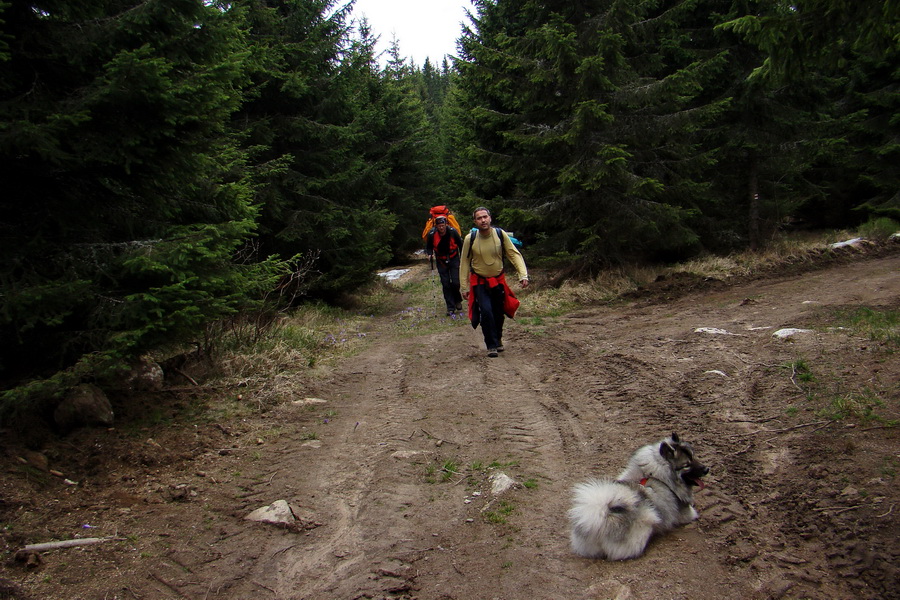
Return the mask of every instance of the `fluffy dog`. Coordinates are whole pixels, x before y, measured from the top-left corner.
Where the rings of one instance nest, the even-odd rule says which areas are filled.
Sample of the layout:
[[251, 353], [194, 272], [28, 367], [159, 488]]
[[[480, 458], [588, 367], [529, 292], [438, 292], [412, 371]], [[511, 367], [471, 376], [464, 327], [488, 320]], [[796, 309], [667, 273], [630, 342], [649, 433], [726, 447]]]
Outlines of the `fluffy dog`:
[[642, 447], [634, 453], [616, 480], [592, 479], [575, 486], [573, 507], [568, 512], [571, 523], [571, 544], [574, 552], [584, 557], [617, 560], [631, 559], [642, 555], [651, 537], [691, 522], [699, 517], [693, 505], [693, 487], [704, 488], [703, 478], [710, 470], [695, 459], [691, 445], [680, 440], [677, 433], [657, 443]]

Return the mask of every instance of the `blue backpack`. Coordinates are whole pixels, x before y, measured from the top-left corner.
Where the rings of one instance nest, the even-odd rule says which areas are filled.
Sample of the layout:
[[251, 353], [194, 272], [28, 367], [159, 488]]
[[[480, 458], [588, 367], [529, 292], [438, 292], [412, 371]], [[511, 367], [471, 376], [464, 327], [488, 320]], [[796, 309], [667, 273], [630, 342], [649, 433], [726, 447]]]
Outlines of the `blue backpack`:
[[[503, 232], [507, 237], [516, 247], [520, 249], [524, 247], [523, 243], [511, 234], [499, 228], [495, 227], [498, 232]], [[478, 229], [473, 227], [471, 230], [470, 239], [470, 247], [474, 240]]]

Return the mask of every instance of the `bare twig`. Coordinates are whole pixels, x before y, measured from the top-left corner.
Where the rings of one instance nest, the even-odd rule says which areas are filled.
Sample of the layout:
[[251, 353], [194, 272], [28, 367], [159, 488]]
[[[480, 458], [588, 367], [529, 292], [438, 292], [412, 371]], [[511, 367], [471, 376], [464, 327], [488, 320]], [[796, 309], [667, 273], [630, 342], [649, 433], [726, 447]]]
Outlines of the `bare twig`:
[[299, 544], [292, 544], [276, 551], [273, 553], [273, 557], [276, 555], [291, 549], [297, 546]]
[[184, 377], [194, 385], [199, 387], [199, 385], [196, 380], [195, 380], [190, 376], [187, 374], [182, 370], [178, 368], [174, 368], [173, 370]]
[[893, 510], [895, 505], [893, 504], [892, 504], [889, 510], [881, 515], [878, 515], [874, 518], [882, 518], [887, 516], [892, 513]]
[[174, 592], [180, 597], [188, 599], [190, 598], [177, 586], [169, 582], [157, 574], [151, 572], [150, 575], [152, 577], [160, 583], [167, 587]]
[[863, 504], [846, 507], [825, 507], [813, 508], [812, 510], [816, 512], [821, 512], [833, 510], [835, 511], [834, 515], [838, 514], [863, 507]]
[[135, 592], [129, 587], [126, 586], [122, 589], [126, 590], [133, 595], [136, 599], [141, 600], [142, 600], [142, 596], [139, 595]]
[[750, 442], [746, 447], [741, 450], [735, 452], [730, 454], [730, 456], [735, 456], [743, 454], [749, 451], [753, 446], [753, 442]]
[[792, 364], [792, 374], [790, 379], [794, 386], [800, 391], [805, 393], [805, 390], [796, 383], [795, 376], [797, 375], [797, 371], [796, 366]]
[[806, 423], [790, 427], [779, 429], [763, 429], [742, 434], [735, 434], [736, 437], [741, 437], [759, 434], [760, 433], [782, 433], [807, 427], [825, 424], [831, 424], [832, 420], [823, 420], [814, 422]]
[[254, 584], [259, 586], [277, 595], [277, 592], [273, 589], [257, 581], [253, 580], [251, 580]]
[[859, 431], [865, 431], [863, 432], [870, 431], [880, 429], [891, 429], [896, 428], [896, 425], [878, 425], [880, 426], [875, 426], [862, 429]]
[[56, 549], [60, 549], [81, 546], [92, 545], [110, 541], [122, 541], [126, 538], [111, 537], [113, 538], [85, 538], [57, 541], [25, 545], [24, 552], [39, 552]]

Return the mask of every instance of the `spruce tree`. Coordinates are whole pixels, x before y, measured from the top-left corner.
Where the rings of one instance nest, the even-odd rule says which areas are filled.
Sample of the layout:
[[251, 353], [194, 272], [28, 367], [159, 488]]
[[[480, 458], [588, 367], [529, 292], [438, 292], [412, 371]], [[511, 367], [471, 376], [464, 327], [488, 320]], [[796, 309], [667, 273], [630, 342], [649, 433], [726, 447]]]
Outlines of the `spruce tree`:
[[4, 340], [0, 368], [12, 379], [41, 364], [44, 376], [79, 363], [123, 360], [157, 346], [185, 340], [209, 321], [231, 313], [277, 276], [278, 268], [236, 265], [235, 253], [253, 232], [255, 216], [250, 190], [240, 175], [243, 158], [225, 131], [229, 116], [238, 107], [245, 49], [239, 14], [209, 4], [186, 0], [171, 2], [45, 1], [3, 5], [1, 38], [9, 44], [8, 59], [0, 62], [0, 173], [5, 186], [0, 198], [0, 253], [4, 258], [0, 273], [0, 335]]
[[[545, 237], [544, 249], [579, 253], [591, 263], [630, 256], [681, 251], [698, 243], [696, 234], [686, 225], [692, 209], [666, 198], [666, 189], [683, 184], [674, 174], [697, 152], [683, 135], [685, 110], [698, 93], [702, 69], [691, 65], [666, 70], [657, 65], [647, 48], [662, 20], [653, 5], [603, 1], [585, 2], [478, 2], [474, 27], [464, 34], [460, 64], [460, 110], [467, 112], [472, 141], [467, 156], [474, 177], [464, 183], [482, 200], [504, 208], [503, 218]], [[693, 106], [693, 127], [715, 116], [716, 107]]]
[[830, 99], [843, 123], [850, 124], [843, 131], [847, 148], [844, 160], [821, 166], [823, 186], [828, 196], [807, 213], [842, 214], [847, 207], [857, 207], [865, 214], [900, 217], [900, 171], [896, 167], [900, 158], [900, 98], [897, 66], [900, 55], [900, 9], [894, 0], [858, 2], [851, 0], [799, 0], [788, 5], [771, 3], [769, 11], [736, 16], [721, 26], [738, 33], [762, 50], [765, 60], [750, 77], [778, 86], [815, 74], [832, 77], [846, 76], [846, 87]]
[[313, 257], [319, 276], [310, 286], [312, 293], [329, 296], [369, 281], [375, 269], [386, 263], [390, 256], [389, 242], [394, 220], [385, 207], [383, 189], [365, 154], [371, 132], [369, 119], [357, 120], [359, 104], [353, 98], [361, 92], [358, 74], [344, 68], [343, 60], [350, 47], [349, 5], [339, 9], [335, 0], [248, 0], [254, 61], [250, 76], [252, 92], [233, 121], [251, 154], [261, 211], [261, 242], [264, 253], [282, 256], [305, 255]]

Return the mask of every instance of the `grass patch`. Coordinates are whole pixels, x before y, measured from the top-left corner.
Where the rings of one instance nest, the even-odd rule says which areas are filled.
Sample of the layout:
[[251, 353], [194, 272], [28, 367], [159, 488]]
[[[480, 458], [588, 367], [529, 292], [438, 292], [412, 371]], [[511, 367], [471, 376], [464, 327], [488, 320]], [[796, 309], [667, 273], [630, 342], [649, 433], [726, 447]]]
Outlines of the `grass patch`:
[[456, 462], [452, 460], [448, 460], [443, 463], [441, 470], [442, 474], [441, 477], [442, 481], [448, 481], [455, 476], [459, 475], [458, 466]]
[[848, 328], [857, 335], [895, 347], [900, 346], [900, 310], [879, 310], [867, 307], [859, 307], [854, 309], [838, 311], [834, 318], [838, 325]]
[[818, 414], [822, 417], [835, 420], [843, 420], [852, 418], [867, 422], [876, 422], [893, 427], [898, 425], [898, 421], [886, 419], [877, 413], [878, 409], [884, 408], [885, 404], [881, 398], [869, 389], [865, 389], [860, 392], [843, 394], [834, 397]]
[[514, 505], [507, 501], [502, 500], [498, 503], [496, 511], [486, 511], [482, 513], [486, 521], [493, 524], [505, 524], [508, 522], [508, 518], [515, 510]]
[[505, 468], [514, 467], [518, 466], [518, 461], [514, 461], [502, 462], [498, 460], [493, 460], [488, 466], [489, 469], [500, 469]]
[[801, 382], [806, 383], [813, 383], [816, 379], [808, 363], [803, 358], [799, 358], [784, 366], [785, 369], [790, 369], [792, 373], [791, 378], [795, 383]]
[[881, 217], [872, 219], [861, 225], [858, 229], [860, 236], [877, 241], [885, 241], [894, 233], [900, 232], [900, 223], [888, 217]]

